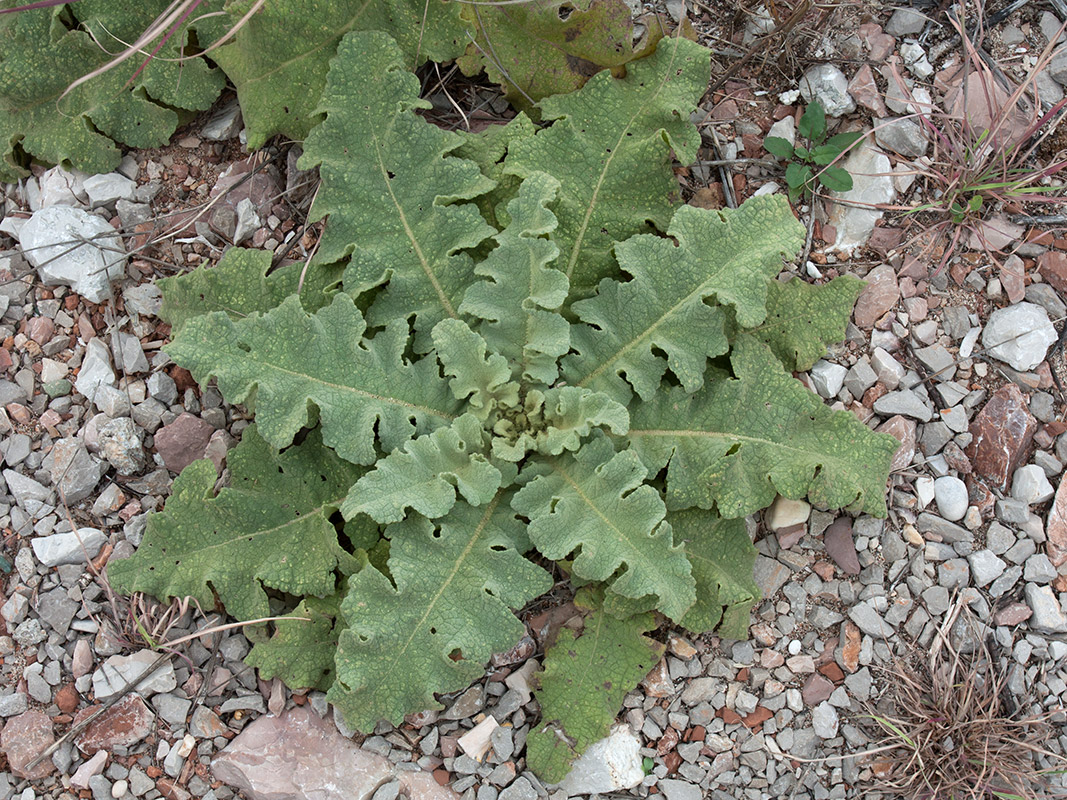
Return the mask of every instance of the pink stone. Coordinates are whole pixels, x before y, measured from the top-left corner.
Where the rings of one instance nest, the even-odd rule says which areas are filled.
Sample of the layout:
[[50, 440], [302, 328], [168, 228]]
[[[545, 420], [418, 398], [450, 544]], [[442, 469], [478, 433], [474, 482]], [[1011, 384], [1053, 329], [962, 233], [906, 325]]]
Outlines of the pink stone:
[[295, 798], [314, 798], [318, 800], [349, 800], [369, 798], [380, 785], [396, 778], [401, 784], [400, 791], [412, 800], [458, 800], [458, 794], [437, 784], [431, 773], [400, 771], [386, 758], [363, 750], [338, 732], [332, 722], [322, 719], [307, 707], [296, 707], [276, 717], [261, 717], [250, 724], [213, 760], [211, 768], [215, 778], [245, 793], [249, 800], [291, 800]]
[[891, 472], [897, 472], [906, 468], [910, 465], [914, 456], [917, 442], [917, 423], [900, 415], [896, 415], [885, 422], [877, 428], [877, 432], [890, 434], [901, 442], [901, 446], [894, 455], [891, 462]]
[[823, 536], [824, 544], [827, 553], [846, 574], [858, 575], [861, 570], [853, 538], [851, 518], [843, 516], [838, 518], [828, 527]]
[[1020, 624], [1030, 618], [1032, 612], [1027, 604], [1019, 602], [1015, 602], [997, 611], [994, 616], [994, 624], [997, 626], [1011, 626]]
[[53, 337], [55, 332], [55, 326], [52, 320], [45, 317], [34, 317], [27, 322], [25, 332], [28, 337], [39, 345], [43, 345], [50, 341]]
[[27, 765], [54, 743], [52, 723], [48, 716], [41, 711], [31, 710], [9, 719], [0, 735], [0, 747], [7, 757], [9, 768], [16, 777], [37, 780], [45, 777], [56, 769], [50, 758], [45, 758], [32, 769], [27, 769]]
[[1048, 558], [1057, 568], [1067, 562], [1067, 474], [1065, 474], [1061, 481], [1048, 517], [1046, 532]]
[[872, 110], [879, 117], [886, 117], [888, 113], [874, 78], [873, 72], [868, 64], [864, 64], [856, 73], [847, 88], [848, 92], [858, 104]]
[[867, 285], [857, 301], [854, 313], [854, 319], [857, 327], [870, 330], [881, 317], [895, 306], [899, 298], [899, 289], [896, 276], [891, 265], [883, 264], [872, 270], [866, 277]]
[[1039, 256], [1037, 260], [1037, 267], [1039, 272], [1049, 284], [1061, 292], [1067, 292], [1067, 253], [1056, 251], [1047, 251]]
[[[89, 755], [101, 750], [109, 750], [116, 746], [127, 746], [140, 742], [152, 732], [154, 725], [154, 715], [139, 695], [130, 694], [118, 702], [89, 724], [74, 741], [81, 752]], [[74, 719], [74, 725], [79, 724], [82, 720], [100, 709], [100, 705], [94, 705], [78, 712]]]
[[1018, 386], [1008, 383], [997, 391], [973, 420], [969, 429], [973, 439], [965, 452], [970, 459], [975, 473], [983, 477], [1002, 490], [1017, 468], [1024, 463], [1037, 428], [1037, 421], [1029, 412], [1027, 402]]
[[815, 673], [810, 676], [805, 682], [802, 688], [802, 698], [805, 704], [810, 707], [814, 706], [828, 699], [833, 692], [835, 687], [831, 681], [821, 674]]
[[154, 436], [155, 448], [162, 458], [167, 468], [175, 473], [180, 472], [193, 461], [203, 458], [214, 429], [209, 423], [189, 413], [183, 413], [173, 422], [159, 429]]
[[1001, 265], [999, 273], [1001, 283], [1010, 302], [1014, 304], [1020, 302], [1025, 297], [1025, 285], [1024, 278], [1025, 270], [1023, 260], [1014, 254], [1010, 254]]

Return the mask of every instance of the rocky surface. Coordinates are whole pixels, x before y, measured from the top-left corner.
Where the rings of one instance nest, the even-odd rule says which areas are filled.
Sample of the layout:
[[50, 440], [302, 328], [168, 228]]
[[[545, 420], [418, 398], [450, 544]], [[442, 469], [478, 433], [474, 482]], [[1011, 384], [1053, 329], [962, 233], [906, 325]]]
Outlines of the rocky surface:
[[[885, 78], [886, 59], [898, 59], [917, 101], [934, 96], [940, 63], [916, 39], [927, 17], [904, 8], [838, 33], [848, 67], [819, 66], [755, 123], [739, 111], [762, 108], [743, 86], [716, 106], [708, 104], [729, 157], [757, 155], [766, 132], [795, 141], [801, 98], [820, 97], [836, 124], [875, 130], [845, 166], [855, 171], [857, 207], [835, 204], [818, 216], [813, 252], [798, 272], [816, 282], [847, 271], [869, 280], [845, 337], [804, 377], [822, 398], [903, 442], [892, 467], [889, 519], [828, 513], [782, 497], [750, 525], [759, 552], [755, 576], [766, 598], [754, 608], [748, 642], [662, 633], [669, 654], [625, 701], [616, 729], [582, 759], [561, 787], [545, 786], [525, 768], [524, 741], [540, 715], [528, 686], [539, 661], [541, 622], [531, 619], [528, 646], [514, 662], [499, 661], [472, 690], [442, 698], [445, 708], [353, 736], [317, 692], [292, 692], [243, 665], [250, 644], [241, 632], [204, 633], [148, 677], [142, 674], [158, 657], [129, 619], [114, 610], [98, 570], [139, 545], [148, 513], [163, 507], [176, 471], [207, 454], [225, 481], [225, 452], [249, 422], [245, 409], [227, 406], [213, 387], [199, 387], [160, 350], [170, 332], [159, 320], [157, 277], [217, 256], [234, 242], [306, 258], [294, 152], [270, 151], [275, 162], [258, 172], [239, 150], [240, 113], [232, 102], [203, 117], [164, 150], [128, 155], [117, 173], [95, 177], [52, 167], [0, 195], [0, 519], [7, 562], [0, 605], [1, 798], [122, 800], [334, 797], [532, 800], [595, 792], [672, 800], [870, 797], [871, 763], [850, 757], [873, 743], [862, 713], [887, 689], [882, 669], [910, 647], [926, 648], [960, 597], [996, 644], [1008, 691], [1028, 710], [1063, 726], [1067, 688], [1067, 423], [1064, 419], [1063, 356], [1055, 345], [1067, 314], [1067, 242], [996, 217], [986, 231], [1011, 253], [995, 268], [977, 268], [967, 253], [938, 273], [908, 250], [901, 220], [861, 203], [921, 201], [910, 167], [931, 144], [906, 117], [914, 103]], [[1050, 23], [1043, 18], [1002, 24], [999, 34], [1040, 48]], [[171, 639], [218, 625], [218, 615], [190, 609], [171, 620]], [[35, 755], [101, 709], [102, 715], [31, 770]], [[57, 231], [82, 243], [65, 258], [45, 265]], [[771, 177], [756, 166], [737, 177], [746, 194]], [[195, 207], [218, 197], [206, 219], [194, 219]], [[1061, 55], [1047, 79], [1065, 81]], [[766, 32], [755, 15], [746, 37]], [[162, 240], [164, 212], [175, 236]], [[1067, 752], [1067, 734], [1050, 745]]]

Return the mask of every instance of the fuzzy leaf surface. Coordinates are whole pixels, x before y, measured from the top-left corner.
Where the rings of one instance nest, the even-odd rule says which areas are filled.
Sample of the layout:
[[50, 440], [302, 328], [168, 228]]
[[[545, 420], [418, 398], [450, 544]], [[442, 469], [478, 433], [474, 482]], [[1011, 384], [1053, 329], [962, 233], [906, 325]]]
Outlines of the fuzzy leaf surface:
[[334, 658], [336, 653], [338, 637], [344, 625], [340, 615], [340, 604], [344, 594], [345, 583], [341, 590], [325, 598], [308, 597], [301, 601], [287, 618], [276, 621], [274, 634], [268, 639], [255, 643], [246, 658], [246, 663], [258, 669], [263, 680], [279, 677], [291, 688], [312, 688], [325, 691], [332, 685], [335, 673]]
[[276, 309], [235, 322], [219, 311], [190, 320], [167, 350], [173, 359], [187, 368], [201, 384], [216, 376], [220, 392], [231, 403], [243, 402], [254, 394], [258, 432], [275, 447], [287, 446], [299, 430], [314, 421], [313, 408], [317, 409], [325, 443], [351, 462], [370, 466], [377, 460], [376, 439], [384, 452], [390, 452], [411, 438], [452, 422], [459, 414], [459, 403], [451, 394], [432, 357], [409, 363], [403, 355], [409, 339], [409, 328], [403, 320], [395, 321], [369, 341], [361, 339], [367, 324], [349, 296], [338, 293], [331, 304], [311, 315], [304, 311], [297, 296], [290, 296]]
[[689, 631], [698, 634], [715, 630], [723, 638], [743, 640], [748, 637], [750, 608], [761, 595], [752, 577], [757, 551], [750, 541], [743, 519], [724, 519], [711, 512], [699, 508], [668, 512], [667, 518], [674, 530], [676, 540], [683, 544], [696, 582], [697, 601], [680, 622]]
[[624, 619], [615, 618], [601, 609], [587, 617], [581, 634], [577, 636], [568, 628], [561, 628], [555, 645], [546, 652], [543, 674], [539, 676], [540, 690], [535, 692], [542, 709], [542, 720], [527, 738], [527, 763], [536, 774], [548, 783], [557, 783], [565, 778], [572, 763], [592, 744], [607, 735], [626, 694], [635, 687], [656, 664], [665, 649], [663, 645], [642, 635], [656, 626], [653, 615], [647, 612]]
[[457, 62], [466, 75], [475, 75], [484, 68], [489, 78], [503, 88], [506, 97], [515, 105], [526, 107], [548, 96], [573, 92], [600, 70], [623, 65], [634, 57], [632, 10], [623, 0], [540, 0], [533, 3], [467, 5], [462, 12], [476, 33], [466, 52]]
[[391, 542], [388, 566], [393, 582], [371, 566], [350, 578], [350, 589], [340, 608], [349, 628], [340, 634], [337, 656], [337, 679], [327, 698], [341, 709], [348, 723], [361, 730], [371, 730], [381, 718], [398, 724], [406, 713], [441, 707], [433, 694], [460, 690], [482, 675], [490, 655], [511, 648], [527, 630], [512, 612], [551, 587], [551, 575], [522, 556], [525, 528], [509, 507], [505, 491], [484, 507], [474, 508], [459, 500], [448, 517], [435, 523], [415, 515], [386, 529]]
[[565, 275], [550, 265], [560, 252], [554, 242], [547, 238], [557, 228], [557, 219], [547, 206], [555, 199], [560, 182], [545, 173], [534, 173], [521, 184], [518, 196], [508, 204], [509, 226], [493, 238], [498, 245], [475, 269], [476, 274], [487, 279], [474, 282], [466, 291], [460, 312], [480, 318], [479, 331], [490, 349], [510, 362], [512, 376], [551, 385], [558, 376], [557, 359], [570, 349], [570, 325], [558, 311], [567, 297], [569, 286]]
[[769, 506], [777, 493], [796, 500], [805, 496], [816, 506], [830, 508], [850, 507], [877, 516], [885, 516], [885, 489], [891, 457], [900, 444], [891, 436], [873, 433], [849, 412], [833, 412], [783, 368], [768, 347], [747, 334], [737, 338], [730, 357], [736, 377], [711, 383], [692, 395], [678, 389], [662, 392], [631, 410], [630, 442], [651, 474], [667, 467], [667, 506], [673, 510], [693, 507], [716, 508], [721, 516], [735, 519]]
[[[135, 57], [78, 87], [60, 101], [60, 97], [71, 83], [111, 59], [106, 51], [122, 51], [124, 42], [132, 42], [167, 5], [161, 0], [145, 2], [84, 0], [68, 7], [82, 27], [71, 31], [60, 20], [63, 8], [41, 8], [0, 15], [0, 151], [0, 181], [13, 181], [28, 174], [19, 157], [24, 153], [46, 162], [71, 165], [89, 172], [106, 172], [117, 167], [121, 154], [114, 141], [134, 147], [155, 147], [166, 143], [180, 122], [176, 109], [201, 110], [210, 107], [224, 85], [223, 75], [202, 59], [190, 59], [182, 65], [169, 60], [176, 57], [189, 36], [186, 29], [179, 32], [136, 78], [132, 77], [144, 59]], [[97, 37], [104, 49], [94, 42], [90, 32]]]
[[[386, 31], [400, 43], [404, 67], [410, 71], [426, 60], [447, 61], [461, 54], [468, 40], [458, 4], [420, 0], [270, 0], [244, 24], [231, 42], [212, 52], [211, 57], [219, 63], [236, 87], [248, 135], [248, 149], [257, 149], [276, 133], [302, 141], [322, 117], [318, 101], [327, 82], [327, 73], [342, 38], [351, 31]], [[251, 7], [254, 0], [241, 0], [228, 6], [229, 26], [237, 23]]]
[[509, 148], [504, 170], [522, 177], [547, 169], [562, 182], [559, 199], [554, 209], [560, 224], [554, 238], [561, 251], [559, 265], [577, 296], [588, 295], [600, 279], [617, 272], [611, 253], [614, 243], [649, 230], [648, 223], [665, 230], [679, 197], [678, 183], [672, 169], [671, 150], [683, 164], [693, 161], [700, 143], [699, 133], [688, 119], [708, 85], [710, 65], [708, 50], [680, 38], [662, 42], [653, 55], [628, 64], [626, 78], [616, 80], [607, 72], [599, 72], [577, 92], [549, 97], [539, 103], [543, 119], [556, 122], [531, 138], [515, 141]]
[[488, 439], [480, 421], [469, 412], [458, 418], [451, 427], [439, 428], [431, 433], [411, 440], [378, 462], [375, 468], [356, 482], [341, 507], [342, 514], [349, 519], [360, 513], [366, 514], [379, 523], [392, 523], [402, 521], [408, 506], [431, 520], [445, 516], [454, 506], [457, 490], [470, 505], [479, 506], [491, 501], [503, 481], [500, 471], [489, 462], [483, 453], [488, 449]]
[[113, 585], [125, 592], [142, 591], [164, 599], [194, 596], [205, 609], [214, 607], [216, 593], [230, 615], [242, 621], [269, 615], [266, 587], [297, 595], [327, 596], [335, 590], [335, 570], [352, 571], [354, 558], [341, 547], [329, 516], [339, 507], [349, 488], [364, 470], [342, 460], [323, 445], [316, 430], [302, 443], [277, 454], [260, 436], [255, 425], [243, 432], [242, 441], [227, 455], [232, 475], [231, 485], [213, 494], [217, 475], [214, 464], [206, 458], [192, 463], [177, 478], [163, 512], [150, 516], [142, 544], [131, 558], [109, 564], [108, 575]]
[[419, 79], [405, 68], [404, 54], [384, 33], [353, 33], [343, 38], [330, 71], [320, 107], [328, 116], [307, 138], [300, 168], [319, 166], [322, 183], [309, 220], [331, 216], [317, 254], [321, 264], [350, 258], [344, 274], [344, 290], [355, 296], [388, 282], [366, 313], [372, 327], [414, 315], [418, 352], [429, 350], [429, 330], [441, 319], [455, 317], [462, 295], [474, 276], [472, 258], [462, 250], [474, 247], [496, 232], [486, 223], [475, 203], [457, 202], [474, 198], [494, 187], [474, 163], [450, 155], [464, 140], [422, 119], [414, 111], [430, 105], [419, 98]]
[[579, 550], [573, 564], [574, 573], [585, 580], [608, 581], [611, 590], [625, 597], [636, 598], [654, 594], [659, 611], [678, 621], [695, 602], [694, 580], [682, 547], [673, 541], [671, 525], [664, 520], [666, 510], [657, 490], [643, 483], [648, 473], [635, 452], [627, 451], [615, 453], [610, 441], [601, 437], [587, 441], [576, 453], [553, 458], [548, 456], [526, 468], [521, 478], [528, 481], [516, 495], [511, 505], [530, 520], [529, 536], [536, 549], [549, 559], [560, 560]]
[[455, 397], [468, 403], [472, 412], [482, 421], [498, 406], [513, 406], [518, 402], [519, 386], [510, 380], [511, 371], [504, 357], [496, 353], [487, 354], [487, 345], [484, 339], [469, 328], [466, 323], [455, 319], [443, 320], [433, 328], [432, 337], [436, 352], [446, 375], [452, 376], [449, 384]]
[[644, 401], [653, 397], [668, 366], [688, 393], [702, 387], [707, 359], [727, 352], [724, 310], [708, 304], [708, 299], [732, 308], [737, 318], [750, 326], [763, 322], [768, 281], [782, 269], [782, 254], [795, 252], [803, 243], [804, 232], [783, 197], [757, 197], [735, 210], [712, 211], [684, 205], [676, 211], [667, 232], [676, 242], [656, 235], [639, 235], [615, 246], [620, 266], [633, 277], [625, 283], [605, 278], [594, 297], [573, 304], [574, 313], [586, 324], [573, 328], [575, 354], [564, 359], [564, 375], [573, 384], [606, 392], [625, 403], [631, 394], [627, 382]]
[[[236, 321], [255, 312], [266, 312], [281, 304], [288, 296], [296, 291], [304, 264], [298, 263], [287, 265], [267, 275], [272, 259], [271, 251], [236, 248], [228, 249], [214, 268], [200, 267], [187, 273], [162, 279], [157, 283], [164, 293], [160, 317], [172, 325], [172, 337], [177, 337], [187, 320], [216, 311], [225, 312]], [[309, 312], [317, 310], [328, 302], [327, 287], [339, 283], [341, 271], [339, 267], [319, 265], [308, 270], [301, 293], [301, 303]]]
[[625, 434], [629, 426], [629, 417], [626, 407], [612, 399], [606, 394], [572, 386], [562, 386], [544, 390], [531, 389], [524, 400], [523, 415], [527, 421], [526, 429], [515, 430], [511, 419], [505, 417], [494, 425], [493, 455], [508, 462], [519, 462], [529, 451], [555, 456], [567, 451], [576, 451], [594, 428], [605, 428], [617, 435]]
[[478, 132], [456, 131], [464, 142], [452, 153], [456, 156], [477, 163], [483, 175], [497, 184], [493, 189], [475, 199], [485, 219], [496, 228], [504, 228], [507, 221], [506, 204], [516, 196], [521, 180], [518, 176], [504, 173], [504, 164], [506, 153], [513, 142], [533, 136], [536, 128], [528, 116], [521, 112], [504, 125], [493, 124]]
[[768, 288], [766, 319], [749, 332], [769, 346], [788, 371], [807, 371], [825, 354], [828, 345], [842, 340], [856, 300], [864, 288], [864, 282], [850, 275], [842, 275], [818, 287], [795, 277], [787, 283], [772, 281]]

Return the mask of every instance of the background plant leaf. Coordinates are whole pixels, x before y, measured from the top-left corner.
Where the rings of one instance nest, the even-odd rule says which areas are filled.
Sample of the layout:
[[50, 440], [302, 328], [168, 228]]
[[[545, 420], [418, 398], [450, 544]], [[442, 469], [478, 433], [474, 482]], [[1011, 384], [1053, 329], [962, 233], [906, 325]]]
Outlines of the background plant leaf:
[[319, 106], [328, 116], [307, 138], [300, 168], [319, 166], [322, 182], [308, 222], [331, 216], [318, 251], [317, 262], [330, 263], [349, 257], [343, 288], [354, 296], [386, 283], [366, 314], [371, 326], [380, 326], [398, 318], [415, 316], [416, 351], [429, 351], [429, 331], [439, 320], [455, 316], [463, 293], [473, 278], [474, 260], [465, 252], [495, 233], [473, 203], [455, 202], [476, 197], [494, 187], [474, 163], [450, 155], [464, 140], [420, 118], [414, 110], [430, 106], [419, 98], [419, 79], [407, 70], [402, 51], [385, 33], [351, 33], [341, 41]]
[[[211, 106], [224, 85], [224, 76], [202, 59], [190, 59], [180, 64], [174, 62], [189, 35], [187, 27], [174, 36], [136, 78], [132, 78], [144, 59], [136, 56], [78, 87], [60, 101], [60, 96], [75, 80], [110, 61], [112, 52], [122, 52], [126, 42], [133, 42], [167, 5], [163, 0], [84, 0], [63, 7], [41, 8], [0, 16], [0, 181], [13, 181], [26, 175], [28, 155], [49, 163], [70, 165], [91, 173], [112, 171], [119, 163], [121, 154], [115, 141], [134, 147], [154, 147], [166, 144], [179, 122], [178, 110], [203, 110]], [[93, 41], [89, 32], [98, 37], [100, 46]]]
[[864, 282], [850, 275], [842, 275], [823, 285], [812, 285], [796, 277], [786, 283], [771, 281], [768, 286], [766, 320], [748, 331], [768, 345], [788, 371], [806, 371], [825, 355], [828, 345], [842, 340], [856, 300], [864, 287]]
[[633, 11], [623, 0], [533, 0], [527, 3], [470, 4], [463, 7], [463, 16], [474, 32], [465, 54], [456, 61], [465, 75], [475, 75], [483, 69], [492, 81], [499, 84], [510, 102], [520, 108], [527, 108], [547, 96], [572, 92], [580, 87], [593, 75], [603, 69], [622, 66], [633, 58]]
[[653, 615], [646, 613], [620, 620], [602, 610], [595, 610], [586, 620], [581, 634], [577, 636], [568, 628], [561, 628], [555, 644], [546, 653], [543, 672], [538, 678], [540, 689], [534, 692], [542, 708], [541, 720], [527, 737], [527, 765], [544, 781], [557, 784], [566, 777], [572, 762], [592, 744], [607, 735], [626, 694], [635, 687], [656, 664], [665, 649], [663, 645], [642, 635], [656, 626]]
[[354, 727], [369, 732], [381, 718], [398, 724], [406, 713], [441, 707], [433, 694], [460, 690], [482, 674], [491, 654], [511, 648], [527, 631], [512, 611], [552, 587], [551, 575], [521, 556], [526, 538], [523, 524], [508, 506], [508, 493], [502, 490], [496, 499], [477, 509], [459, 500], [447, 518], [436, 523], [415, 515], [386, 529], [391, 542], [388, 566], [393, 582], [371, 566], [350, 578], [350, 589], [340, 608], [349, 628], [341, 633], [337, 655], [337, 679], [328, 696]]
[[205, 459], [191, 463], [177, 478], [163, 512], [150, 516], [143, 541], [132, 557], [108, 564], [108, 577], [114, 587], [125, 592], [143, 591], [161, 599], [195, 597], [203, 608], [214, 608], [216, 593], [230, 615], [241, 621], [268, 616], [269, 608], [265, 586], [295, 595], [326, 597], [336, 589], [335, 570], [354, 571], [354, 557], [342, 548], [329, 517], [339, 507], [350, 486], [365, 470], [346, 463], [323, 445], [318, 431], [311, 431], [304, 442], [277, 453], [260, 437], [256, 426], [247, 427], [239, 444], [227, 455], [232, 484], [214, 494], [217, 473], [213, 463]]
[[710, 211], [690, 206], [679, 207], [667, 232], [673, 240], [651, 235], [636, 236], [615, 246], [620, 266], [633, 277], [626, 283], [603, 279], [595, 297], [575, 303], [572, 310], [586, 324], [572, 327], [575, 354], [564, 359], [564, 374], [569, 383], [606, 392], [621, 402], [629, 401], [629, 383], [643, 400], [654, 395], [668, 366], [687, 392], [701, 388], [708, 357], [724, 354], [728, 348], [722, 311], [705, 301], [731, 306], [735, 315], [750, 326], [763, 322], [768, 280], [781, 271], [783, 253], [795, 253], [803, 244], [804, 228], [793, 216], [783, 197], [755, 197], [737, 210]]
[[511, 143], [505, 163], [505, 171], [523, 177], [546, 169], [562, 183], [554, 211], [560, 222], [554, 238], [561, 251], [558, 266], [568, 277], [573, 297], [589, 295], [599, 280], [617, 272], [611, 253], [614, 243], [650, 230], [649, 223], [664, 230], [680, 197], [678, 183], [672, 168], [672, 152], [683, 164], [693, 161], [700, 143], [699, 133], [689, 120], [709, 82], [709, 51], [687, 40], [678, 38], [662, 41], [652, 56], [629, 63], [625, 79], [615, 79], [607, 72], [599, 72], [575, 93], [548, 97], [539, 104], [543, 119], [556, 122], [532, 137]]
[[439, 372], [436, 359], [430, 357], [411, 363], [403, 357], [409, 342], [409, 328], [402, 319], [395, 322], [370, 340], [362, 340], [367, 324], [347, 294], [337, 294], [332, 303], [310, 316], [304, 311], [297, 296], [291, 296], [276, 309], [235, 322], [221, 311], [190, 319], [166, 350], [171, 357], [189, 370], [201, 385], [216, 376], [220, 392], [231, 403], [241, 403], [254, 396], [259, 433], [277, 448], [287, 446], [300, 429], [315, 422], [314, 408], [321, 419], [323, 440], [344, 459], [369, 466], [378, 458], [375, 439], [387, 454], [411, 438], [452, 422], [459, 414], [459, 406]]
[[735, 378], [707, 384], [703, 390], [690, 395], [680, 389], [658, 393], [652, 400], [631, 408], [630, 442], [651, 474], [667, 467], [666, 502], [672, 510], [692, 507], [715, 508], [722, 517], [740, 518], [770, 505], [777, 493], [795, 499], [806, 497], [819, 508], [852, 508], [877, 516], [885, 516], [885, 489], [891, 458], [900, 443], [890, 435], [873, 433], [850, 412], [832, 412], [819, 398], [792, 377], [764, 344], [745, 334], [736, 340], [731, 356]]
[[607, 438], [591, 438], [576, 453], [539, 460], [525, 469], [520, 479], [528, 481], [513, 499], [512, 506], [530, 520], [529, 535], [536, 549], [549, 559], [561, 560], [580, 550], [573, 563], [573, 572], [583, 579], [608, 582], [611, 590], [625, 597], [657, 596], [657, 608], [673, 620], [679, 620], [695, 602], [694, 583], [683, 548], [673, 541], [670, 523], [664, 522], [665, 508], [657, 490], [643, 483], [647, 473], [634, 451], [615, 452]]
[[[248, 135], [248, 149], [257, 149], [276, 133], [302, 141], [322, 117], [318, 103], [327, 82], [327, 72], [343, 37], [351, 31], [385, 31], [398, 41], [405, 69], [412, 70], [426, 60], [447, 61], [461, 54], [468, 41], [458, 3], [415, 0], [270, 0], [245, 23], [231, 42], [211, 52], [211, 57], [219, 63], [236, 87]], [[227, 6], [228, 22], [223, 31], [240, 21], [255, 0], [240, 0]]]

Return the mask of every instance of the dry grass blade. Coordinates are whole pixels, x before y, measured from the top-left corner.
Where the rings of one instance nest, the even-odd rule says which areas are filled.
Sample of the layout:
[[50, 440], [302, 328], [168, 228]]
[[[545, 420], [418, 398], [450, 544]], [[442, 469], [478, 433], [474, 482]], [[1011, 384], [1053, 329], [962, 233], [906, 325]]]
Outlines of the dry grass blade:
[[[975, 800], [993, 798], [1028, 800], [1046, 796], [1047, 777], [1054, 771], [1037, 765], [1038, 755], [1063, 763], [1063, 758], [1043, 747], [1052, 735], [1051, 712], [1027, 717], [1007, 687], [1001, 664], [981, 635], [981, 628], [958, 596], [925, 658], [917, 652], [889, 669], [890, 691], [880, 704], [884, 708], [867, 716], [881, 728], [882, 738], [875, 749], [881, 751], [872, 766], [882, 789], [912, 800]], [[953, 643], [951, 631], [969, 625], [976, 645], [972, 653]]]

